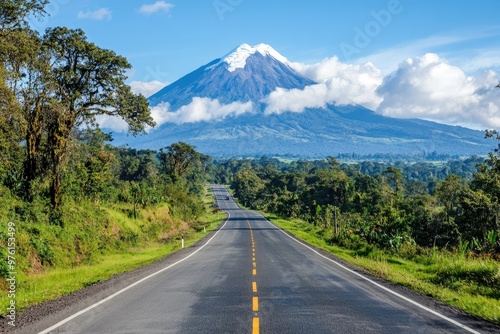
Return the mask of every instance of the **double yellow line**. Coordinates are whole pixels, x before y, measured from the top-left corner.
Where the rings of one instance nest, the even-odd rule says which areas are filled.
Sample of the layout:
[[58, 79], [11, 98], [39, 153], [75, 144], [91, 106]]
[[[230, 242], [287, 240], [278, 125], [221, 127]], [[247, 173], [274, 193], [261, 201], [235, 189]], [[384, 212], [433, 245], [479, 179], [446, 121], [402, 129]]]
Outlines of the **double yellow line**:
[[253, 232], [252, 228], [248, 220], [247, 224], [250, 230], [251, 239], [252, 247], [252, 278], [253, 276], [252, 285], [252, 290], [253, 294], [252, 303], [252, 310], [254, 314], [252, 325], [252, 334], [260, 334], [260, 320], [258, 316], [259, 307], [259, 303], [257, 293], [258, 291], [257, 286], [257, 282], [255, 281], [257, 274], [256, 256], [255, 249], [255, 244]]

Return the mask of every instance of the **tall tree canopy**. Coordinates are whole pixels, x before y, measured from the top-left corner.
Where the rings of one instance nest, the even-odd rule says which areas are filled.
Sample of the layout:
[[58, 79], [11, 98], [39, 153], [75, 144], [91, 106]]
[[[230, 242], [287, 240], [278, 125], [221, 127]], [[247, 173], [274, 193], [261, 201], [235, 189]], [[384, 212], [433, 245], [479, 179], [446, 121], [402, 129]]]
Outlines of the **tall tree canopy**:
[[112, 51], [100, 48], [88, 41], [83, 31], [79, 29], [70, 29], [62, 27], [48, 28], [42, 42], [42, 52], [46, 53], [50, 67], [45, 82], [52, 88], [51, 96], [52, 104], [47, 120], [47, 147], [50, 155], [52, 168], [51, 202], [54, 207], [58, 206], [61, 189], [60, 182], [61, 169], [64, 163], [64, 159], [71, 133], [75, 128], [83, 125], [96, 126], [96, 116], [102, 115], [117, 116], [122, 118], [128, 123], [130, 131], [134, 134], [144, 131], [146, 126], [154, 126], [155, 124], [150, 114], [148, 104], [144, 96], [133, 94], [129, 86], [124, 83], [126, 78], [125, 71], [131, 67], [125, 58], [117, 55]]
[[200, 161], [201, 155], [196, 151], [194, 147], [186, 143], [182, 142], [178, 142], [171, 145], [165, 148], [160, 150], [160, 160], [162, 164], [164, 170], [174, 181], [183, 176], [187, 172], [189, 168], [193, 167], [196, 163]]

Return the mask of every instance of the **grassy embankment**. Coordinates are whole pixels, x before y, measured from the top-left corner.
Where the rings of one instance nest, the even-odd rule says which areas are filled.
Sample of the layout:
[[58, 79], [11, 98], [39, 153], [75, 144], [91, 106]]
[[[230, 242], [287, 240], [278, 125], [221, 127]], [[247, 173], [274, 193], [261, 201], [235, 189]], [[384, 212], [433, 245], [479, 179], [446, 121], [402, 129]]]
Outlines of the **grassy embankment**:
[[322, 236], [323, 232], [312, 225], [300, 220], [284, 220], [272, 215], [263, 213], [267, 218], [275, 224], [311, 245], [329, 252], [342, 259], [366, 270], [372, 274], [442, 301], [477, 316], [495, 323], [500, 324], [500, 263], [487, 257], [479, 258], [458, 252], [454, 253], [435, 250], [418, 250], [413, 247], [406, 249], [400, 249], [396, 252], [381, 251], [373, 247], [367, 246], [357, 250], [349, 250], [328, 244]]
[[[8, 220], [16, 223], [16, 265], [18, 273], [16, 279], [16, 304], [18, 310], [65, 295], [118, 274], [152, 263], [181, 248], [181, 233], [183, 233], [186, 247], [194, 244], [223, 221], [225, 214], [221, 212], [213, 213], [211, 209], [213, 198], [211, 191], [207, 190], [203, 198], [207, 213], [196, 222], [188, 223], [171, 216], [169, 205], [165, 204], [139, 209], [137, 220], [131, 217], [132, 207], [128, 205], [99, 206], [93, 203], [83, 203], [68, 205], [62, 221], [72, 221], [63, 227], [39, 222], [44, 220], [43, 211], [34, 204], [30, 212], [18, 212], [26, 207], [21, 203], [13, 203], [14, 199], [8, 196], [0, 196], [0, 205], [4, 204], [17, 207], [14, 215], [0, 217], [5, 231]], [[6, 281], [0, 278], [0, 307], [5, 311], [9, 302]], [[0, 243], [5, 256], [7, 235], [2, 235]], [[43, 217], [28, 217], [31, 215], [40, 215]]]

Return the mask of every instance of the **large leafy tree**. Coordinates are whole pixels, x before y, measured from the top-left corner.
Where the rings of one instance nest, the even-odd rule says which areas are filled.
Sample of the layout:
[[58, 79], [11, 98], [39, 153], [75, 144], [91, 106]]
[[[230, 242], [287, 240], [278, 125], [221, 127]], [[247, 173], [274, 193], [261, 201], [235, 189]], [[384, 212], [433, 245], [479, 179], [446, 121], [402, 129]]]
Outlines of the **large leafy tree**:
[[[36, 33], [30, 30], [28, 24], [28, 17], [45, 15], [44, 6], [50, 1], [46, 0], [0, 0], [0, 167], [0, 179], [4, 179], [7, 173], [19, 175], [23, 149], [20, 144], [21, 140], [26, 136], [26, 131], [37, 130], [28, 128], [25, 116], [33, 116], [32, 114], [26, 115], [23, 111], [27, 106], [30, 112], [34, 111], [32, 104], [34, 100], [30, 98], [34, 94], [26, 95], [26, 86], [36, 84], [28, 74], [32, 73], [31, 69], [35, 66], [35, 62], [39, 40]], [[28, 105], [23, 106], [22, 97], [27, 98]], [[28, 155], [33, 155], [31, 151]]]
[[253, 170], [244, 170], [237, 173], [234, 180], [233, 185], [232, 185], [236, 195], [241, 203], [245, 206], [256, 208], [260, 208], [262, 202], [259, 198], [259, 196], [264, 189], [265, 188], [265, 184]]
[[100, 115], [119, 116], [127, 122], [132, 133], [136, 134], [144, 131], [146, 127], [155, 125], [149, 111], [148, 103], [143, 96], [133, 94], [129, 86], [125, 84], [125, 71], [131, 67], [125, 58], [117, 55], [112, 51], [103, 49], [88, 41], [83, 31], [79, 29], [70, 29], [61, 27], [47, 29], [42, 44], [42, 50], [50, 66], [44, 78], [46, 86], [50, 87], [50, 110], [46, 116], [47, 142], [47, 154], [50, 159], [52, 179], [50, 189], [51, 204], [55, 208], [59, 207], [61, 196], [61, 175], [63, 171], [65, 158], [73, 129], [85, 126], [97, 126], [96, 117]]
[[190, 168], [194, 167], [196, 163], [200, 161], [201, 155], [196, 151], [194, 147], [186, 143], [182, 142], [172, 144], [164, 149], [160, 149], [159, 158], [163, 168], [166, 173], [174, 182], [184, 175]]
[[[477, 173], [474, 175], [471, 186], [474, 191], [478, 191], [486, 194], [489, 201], [488, 206], [483, 200], [478, 206], [485, 208], [485, 207], [489, 206], [490, 213], [483, 218], [483, 225], [489, 230], [495, 229], [500, 232], [500, 151], [500, 144], [497, 144], [497, 148], [495, 148], [493, 152], [490, 152], [488, 158], [483, 164], [479, 164]], [[492, 138], [500, 142], [500, 134], [497, 130], [486, 131], [486, 138]], [[479, 218], [479, 215], [474, 216]]]

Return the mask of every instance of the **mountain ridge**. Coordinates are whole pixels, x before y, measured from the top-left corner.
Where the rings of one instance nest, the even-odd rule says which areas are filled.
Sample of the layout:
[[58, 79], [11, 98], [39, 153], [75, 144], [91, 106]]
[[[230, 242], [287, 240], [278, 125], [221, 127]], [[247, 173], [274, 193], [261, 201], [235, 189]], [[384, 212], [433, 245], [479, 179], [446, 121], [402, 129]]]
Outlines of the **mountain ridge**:
[[[390, 118], [358, 105], [329, 105], [317, 108], [307, 108], [302, 112], [265, 113], [265, 102], [271, 93], [280, 88], [287, 90], [300, 90], [318, 83], [301, 75], [290, 66], [285, 58], [269, 46], [262, 44], [253, 48], [244, 44], [233, 51], [241, 53], [234, 56], [235, 62], [226, 61], [232, 54], [214, 60], [186, 75], [147, 99], [153, 108], [168, 105], [167, 113], [177, 112], [180, 120], [162, 124], [147, 135], [131, 140], [120, 135], [116, 143], [121, 144], [128, 143], [131, 147], [158, 149], [180, 140], [196, 146], [201, 152], [216, 156], [272, 155], [295, 155], [314, 158], [345, 153], [367, 154], [397, 154], [420, 155], [424, 152], [436, 152], [440, 154], [461, 155], [486, 154], [490, 148], [484, 140], [484, 134], [480, 131], [422, 120]], [[210, 120], [210, 114], [199, 117], [199, 122], [193, 122], [193, 117], [182, 119], [186, 106], [191, 106], [193, 115], [208, 113], [210, 108], [202, 109], [206, 101], [218, 101], [217, 107], [226, 109], [220, 118]], [[237, 113], [231, 111], [232, 104], [251, 102], [253, 107]], [[279, 55], [280, 60], [272, 56], [274, 52]], [[196, 98], [203, 98], [196, 101], [200, 103], [192, 106]]]

